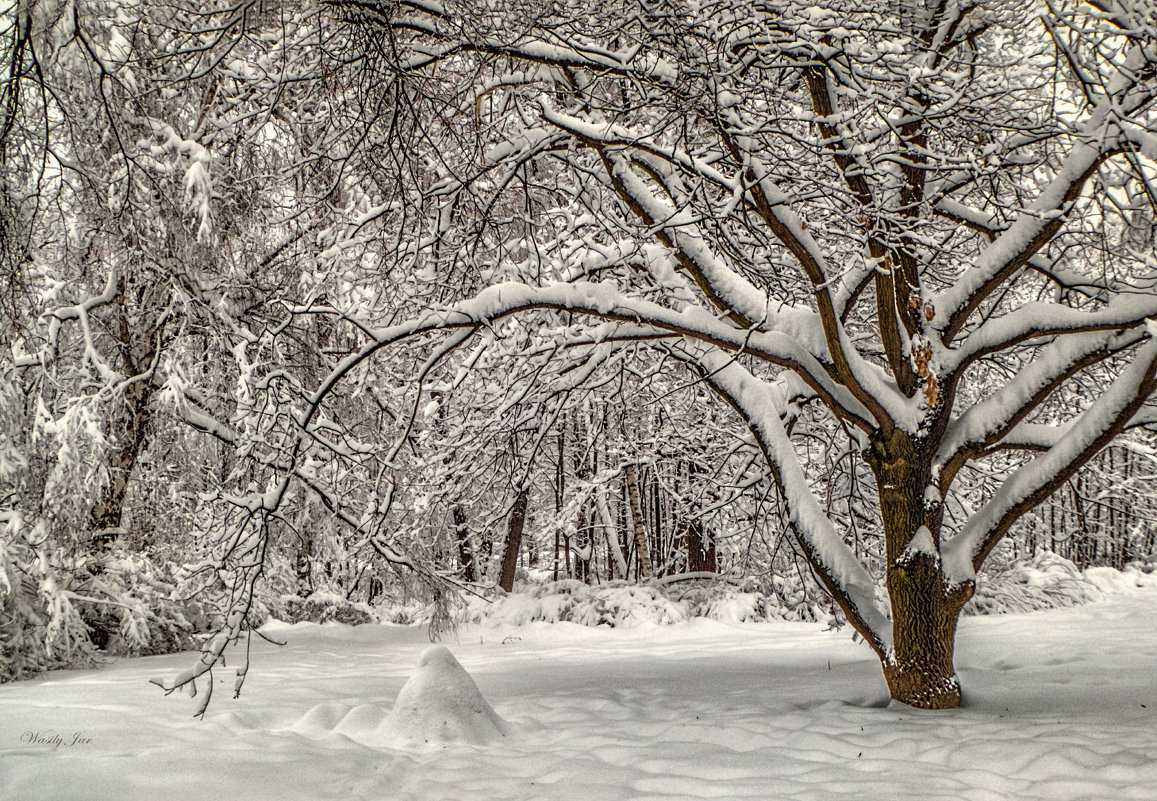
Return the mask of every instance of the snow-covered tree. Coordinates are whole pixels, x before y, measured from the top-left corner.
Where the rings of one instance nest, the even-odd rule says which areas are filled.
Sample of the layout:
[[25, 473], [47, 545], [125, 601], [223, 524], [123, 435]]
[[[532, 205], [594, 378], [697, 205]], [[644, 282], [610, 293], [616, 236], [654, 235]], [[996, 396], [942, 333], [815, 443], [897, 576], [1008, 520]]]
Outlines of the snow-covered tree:
[[[1120, 435], [1151, 420], [1146, 404], [1157, 384], [1155, 215], [1157, 174], [1157, 16], [1145, 0], [822, 2], [719, 0], [491, 0], [361, 0], [200, 6], [49, 0], [18, 5], [7, 29], [0, 117], [0, 233], [6, 271], [0, 301], [5, 314], [0, 480], [19, 487], [0, 508], [4, 589], [34, 561], [48, 527], [75, 559], [92, 534], [117, 533], [157, 409], [216, 439], [229, 456], [200, 467], [199, 496], [221, 502], [200, 576], [222, 593], [221, 628], [179, 686], [208, 673], [245, 630], [258, 582], [275, 557], [298, 565], [284, 585], [316, 586], [309, 560], [328, 553], [355, 577], [373, 559], [418, 577], [437, 598], [463, 586], [469, 549], [510, 539], [522, 514], [558, 532], [573, 507], [577, 548], [597, 529], [645, 522], [645, 482], [663, 480], [654, 449], [696, 464], [679, 482], [730, 464], [720, 498], [683, 488], [686, 514], [716, 511], [746, 488], [769, 485], [797, 552], [880, 660], [893, 698], [921, 708], [955, 707], [962, 696], [952, 663], [956, 621], [995, 545]], [[548, 453], [552, 442], [594, 440], [592, 410], [659, 376], [657, 399], [691, 381], [734, 409], [736, 428], [685, 410], [659, 424], [623, 423], [614, 448], [589, 461]], [[549, 463], [570, 460], [573, 495], [537, 513], [533, 499]], [[61, 606], [54, 567], [39, 586]], [[69, 508], [68, 526], [37, 514]]]
[[[469, 198], [489, 198], [493, 212], [513, 190], [535, 198], [520, 244], [501, 234], [510, 217], [494, 211], [487, 231], [472, 220], [459, 228], [459, 241], [503, 259], [480, 274], [492, 283], [473, 298], [366, 333], [367, 342], [324, 379], [298, 423], [306, 429], [342, 378], [395, 342], [443, 330], [455, 342], [508, 316], [554, 310], [570, 321], [584, 316], [602, 323], [559, 329], [568, 349], [606, 349], [648, 342], [657, 356], [688, 366], [740, 414], [777, 485], [791, 531], [814, 573], [879, 658], [893, 698], [924, 709], [955, 707], [962, 697], [952, 661], [956, 621], [975, 588], [977, 569], [1013, 526], [1126, 429], [1147, 421], [1146, 403], [1157, 384], [1157, 345], [1149, 319], [1157, 314], [1153, 251], [1119, 232], [1151, 224], [1157, 149], [1157, 25], [1150, 4], [1115, 0], [1085, 3], [929, 2], [862, 4], [622, 2], [600, 4], [337, 3], [367, 35], [387, 43], [395, 68], [409, 76], [437, 76], [456, 91], [457, 114], [475, 120], [488, 148], [482, 163], [458, 164], [441, 176], [445, 212], [433, 223], [443, 244], [454, 236], [447, 218]], [[814, 493], [798, 440], [819, 430], [851, 438], [874, 478], [886, 555], [882, 577], [867, 570]], [[1010, 455], [1009, 472], [960, 520], [944, 515], [972, 465]], [[1096, 397], [1065, 392], [1074, 379], [1095, 372], [1101, 379]], [[803, 410], [822, 409], [829, 422], [802, 432]]]

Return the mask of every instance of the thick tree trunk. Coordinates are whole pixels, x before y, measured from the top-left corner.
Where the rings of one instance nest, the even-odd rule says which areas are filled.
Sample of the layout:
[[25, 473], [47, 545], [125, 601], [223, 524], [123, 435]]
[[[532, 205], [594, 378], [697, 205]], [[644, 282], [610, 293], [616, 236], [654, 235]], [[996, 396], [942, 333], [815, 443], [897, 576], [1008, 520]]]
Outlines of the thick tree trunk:
[[556, 529], [554, 533], [554, 548], [553, 565], [552, 580], [559, 581], [560, 569], [561, 537], [561, 532]]
[[888, 442], [875, 438], [865, 456], [877, 479], [887, 556], [886, 583], [892, 608], [893, 650], [883, 656], [883, 672], [892, 698], [910, 706], [925, 709], [945, 709], [958, 707], [963, 699], [953, 663], [954, 640], [959, 613], [972, 594], [972, 583], [952, 586], [946, 581], [939, 556], [939, 539], [943, 510], [938, 497], [925, 495], [931, 483], [931, 458], [912, 437], [898, 431]]
[[963, 699], [953, 663], [954, 638], [961, 609], [971, 594], [971, 588], [952, 591], [947, 587], [937, 558], [922, 554], [889, 566], [887, 584], [892, 604], [894, 652], [884, 660], [883, 671], [892, 698], [910, 706], [925, 709], [946, 709], [958, 707]]
[[148, 381], [140, 381], [129, 386], [125, 393], [124, 408], [117, 436], [119, 446], [109, 460], [109, 481], [91, 512], [94, 546], [101, 547], [112, 540], [121, 526], [127, 489], [137, 460], [144, 445], [146, 428], [150, 417], [149, 405], [155, 389]]
[[[124, 390], [123, 405], [111, 428], [117, 447], [110, 458], [108, 467], [109, 481], [89, 513], [92, 536], [91, 546], [95, 550], [104, 550], [122, 530], [124, 507], [128, 486], [138, 459], [145, 446], [147, 429], [151, 418], [151, 400], [158, 388], [151, 373], [163, 341], [165, 318], [141, 317], [152, 313], [147, 307], [164, 308], [168, 291], [164, 284], [127, 288], [123, 277], [118, 281], [116, 301], [117, 315], [116, 335], [122, 356], [125, 375], [133, 379]], [[129, 310], [127, 294], [132, 291], [139, 306], [135, 314]]]
[[125, 387], [123, 405], [113, 429], [117, 447], [109, 460], [108, 470], [109, 480], [90, 513], [92, 536], [91, 546], [95, 550], [104, 550], [122, 531], [124, 506], [129, 483], [139, 456], [144, 448], [147, 428], [151, 417], [151, 400], [157, 388], [145, 373], [152, 368], [160, 330], [156, 325], [149, 327], [144, 334], [138, 335], [131, 328], [123, 307], [123, 281], [121, 287], [120, 339], [125, 358], [125, 373], [137, 379]]

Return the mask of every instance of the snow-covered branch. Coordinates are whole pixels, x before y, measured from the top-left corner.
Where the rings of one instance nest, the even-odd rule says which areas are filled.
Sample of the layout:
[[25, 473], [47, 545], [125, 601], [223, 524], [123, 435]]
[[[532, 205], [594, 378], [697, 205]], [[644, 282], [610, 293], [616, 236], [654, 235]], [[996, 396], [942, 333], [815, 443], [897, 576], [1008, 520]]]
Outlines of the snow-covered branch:
[[953, 582], [969, 581], [996, 544], [1019, 517], [1053, 492], [1120, 432], [1157, 388], [1157, 339], [1151, 338], [1138, 349], [1129, 364], [1101, 395], [1067, 429], [1063, 438], [1006, 479], [993, 496], [977, 513], [970, 517], [961, 530], [943, 549], [946, 574]]
[[797, 455], [781, 420], [781, 404], [773, 387], [757, 379], [730, 356], [716, 351], [706, 351], [694, 356], [706, 380], [743, 415], [764, 454], [784, 502], [787, 519], [805, 557], [821, 582], [837, 601], [861, 636], [883, 657], [889, 653], [892, 647], [890, 622], [876, 602], [874, 580], [834, 527], [807, 483]]

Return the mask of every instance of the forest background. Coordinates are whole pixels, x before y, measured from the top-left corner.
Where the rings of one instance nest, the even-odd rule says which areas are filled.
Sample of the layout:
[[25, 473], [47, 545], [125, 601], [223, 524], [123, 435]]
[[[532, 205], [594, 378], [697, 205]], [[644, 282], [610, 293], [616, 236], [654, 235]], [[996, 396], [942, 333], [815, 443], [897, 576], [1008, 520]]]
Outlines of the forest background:
[[112, 654], [165, 652], [199, 644], [203, 659], [175, 684], [194, 683], [267, 617], [424, 620], [436, 631], [452, 624], [463, 596], [487, 597], [545, 579], [686, 586], [677, 576], [718, 576], [708, 592], [758, 594], [765, 614], [846, 620], [877, 653], [893, 696], [915, 706], [956, 706], [961, 698], [951, 659], [957, 617], [987, 580], [1027, 558], [1119, 567], [1157, 552], [1152, 394], [1156, 385], [1157, 11], [1147, 2], [693, 2], [687, 1], [226, 3], [38, 1], [6, 8], [0, 114], [0, 309], [0, 679], [16, 679]]

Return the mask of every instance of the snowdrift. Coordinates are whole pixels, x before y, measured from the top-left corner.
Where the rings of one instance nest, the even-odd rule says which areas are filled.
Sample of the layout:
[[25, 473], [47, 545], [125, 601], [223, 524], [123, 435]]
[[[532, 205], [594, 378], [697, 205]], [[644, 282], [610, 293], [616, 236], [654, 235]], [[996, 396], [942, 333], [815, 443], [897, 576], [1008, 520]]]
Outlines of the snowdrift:
[[401, 688], [390, 712], [374, 704], [345, 705], [329, 702], [313, 706], [289, 730], [313, 739], [322, 739], [338, 734], [370, 747], [412, 747], [435, 746], [457, 743], [483, 745], [506, 735], [510, 730], [509, 724], [498, 715], [482, 695], [473, 679], [446, 646], [435, 645], [422, 652], [415, 671]]

